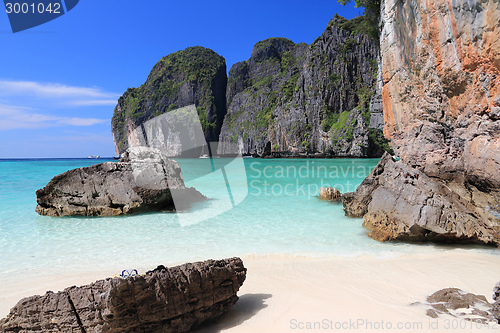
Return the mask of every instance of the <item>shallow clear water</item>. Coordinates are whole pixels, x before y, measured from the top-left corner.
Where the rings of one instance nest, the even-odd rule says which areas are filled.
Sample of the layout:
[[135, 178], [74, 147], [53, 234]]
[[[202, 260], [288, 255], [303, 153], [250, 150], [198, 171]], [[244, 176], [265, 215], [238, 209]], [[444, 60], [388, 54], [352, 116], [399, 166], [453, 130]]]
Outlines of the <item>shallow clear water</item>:
[[[244, 168], [235, 173], [230, 172], [229, 159], [213, 159], [214, 166], [209, 159], [179, 160], [187, 186], [194, 186], [212, 200], [194, 205], [180, 221], [176, 213], [153, 213], [133, 216], [104, 218], [57, 218], [40, 216], [35, 213], [36, 201], [35, 190], [44, 187], [52, 177], [70, 169], [95, 164], [96, 160], [38, 160], [0, 161], [0, 266], [5, 276], [12, 278], [41, 273], [80, 272], [87, 270], [116, 270], [117, 273], [126, 268], [153, 268], [160, 264], [167, 265], [187, 261], [253, 254], [282, 253], [313, 256], [325, 256], [329, 255], [350, 256], [369, 254], [388, 256], [403, 253], [442, 251], [450, 249], [431, 245], [411, 245], [399, 243], [379, 243], [367, 237], [361, 219], [345, 218], [341, 205], [319, 200], [317, 194], [320, 186], [332, 185], [343, 191], [352, 191], [377, 163], [377, 159], [330, 159], [326, 160], [284, 159], [243, 159]], [[208, 219], [201, 219], [207, 210], [221, 205], [228, 196], [228, 187], [210, 172], [225, 165], [235, 207]], [[470, 251], [494, 252], [488, 249], [469, 247]], [[240, 203], [242, 193], [248, 193]]]

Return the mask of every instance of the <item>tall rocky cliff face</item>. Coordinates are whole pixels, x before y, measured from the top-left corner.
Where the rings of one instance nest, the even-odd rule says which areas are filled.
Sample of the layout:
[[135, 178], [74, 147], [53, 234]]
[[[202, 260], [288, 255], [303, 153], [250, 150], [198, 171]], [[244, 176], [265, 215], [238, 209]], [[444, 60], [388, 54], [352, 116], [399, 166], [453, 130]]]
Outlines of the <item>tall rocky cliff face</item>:
[[254, 46], [250, 59], [233, 65], [229, 73], [227, 92], [228, 111], [221, 131], [218, 154], [236, 153], [265, 155], [275, 152], [284, 155], [306, 153], [325, 153], [332, 156], [360, 156], [381, 155], [380, 121], [374, 121], [373, 129], [369, 131], [370, 119], [370, 105], [380, 113], [382, 103], [370, 102], [376, 90], [378, 45], [362, 31], [363, 17], [348, 21], [336, 15], [321, 36], [310, 46], [303, 43], [297, 44], [284, 38], [272, 38], [259, 42]]
[[[297, 44], [284, 38], [271, 38], [260, 42], [255, 45], [249, 60], [233, 65], [227, 80], [225, 60], [213, 51], [200, 47], [193, 47], [166, 56], [155, 65], [145, 83], [138, 88], [129, 88], [119, 100], [112, 121], [112, 130], [117, 154], [123, 153], [128, 147], [144, 145], [147, 137], [159, 127], [169, 111], [192, 105], [196, 106], [206, 141], [218, 143], [217, 154], [232, 154], [236, 153], [266, 155], [273, 153], [288, 155], [319, 153], [329, 156], [379, 156], [389, 147], [382, 133], [383, 122], [381, 96], [382, 73], [379, 69], [380, 62], [378, 41], [371, 39], [367, 32], [367, 21], [363, 16], [348, 20], [335, 15], [321, 36], [309, 46], [303, 43]], [[155, 148], [163, 148], [172, 156], [178, 156], [178, 136], [163, 132], [158, 136], [174, 143]], [[155, 121], [155, 126], [144, 125]]]
[[137, 137], [137, 133], [141, 133], [141, 126], [147, 121], [175, 109], [191, 105], [196, 105], [203, 132], [207, 141], [217, 141], [226, 111], [226, 101], [225, 97], [227, 81], [225, 59], [211, 50], [201, 47], [191, 47], [164, 57], [154, 66], [145, 83], [138, 88], [130, 88], [121, 96], [115, 109], [112, 121], [112, 132], [115, 144], [116, 153], [121, 154], [129, 147], [141, 145], [141, 140]]
[[349, 216], [364, 216], [364, 225], [371, 230], [371, 237], [382, 240], [399, 239], [403, 240], [448, 239], [489, 243], [499, 246], [500, 214], [500, 2], [492, 0], [437, 0], [433, 1], [413, 0], [406, 1], [384, 0], [381, 7], [381, 53], [383, 85], [382, 90], [385, 136], [391, 139], [391, 146], [402, 159], [396, 163], [386, 158], [352, 195], [348, 195], [344, 207]]
[[394, 0], [385, 0], [382, 5], [382, 23], [381, 48], [383, 75], [383, 96], [386, 136], [391, 138], [393, 146], [404, 162], [421, 169], [429, 176], [447, 179], [459, 177], [481, 189], [500, 188], [500, 105], [500, 2], [491, 0], [481, 1], [448, 1], [442, 0], [432, 1], [414, 0], [402, 2]]
[[429, 176], [466, 183], [484, 192], [500, 189], [500, 3], [496, 1], [430, 1], [414, 0], [406, 2], [387, 0], [382, 5], [382, 23], [381, 48], [384, 86], [383, 91], [384, 115], [386, 121], [385, 134], [392, 139], [393, 146], [404, 162], [422, 170]]

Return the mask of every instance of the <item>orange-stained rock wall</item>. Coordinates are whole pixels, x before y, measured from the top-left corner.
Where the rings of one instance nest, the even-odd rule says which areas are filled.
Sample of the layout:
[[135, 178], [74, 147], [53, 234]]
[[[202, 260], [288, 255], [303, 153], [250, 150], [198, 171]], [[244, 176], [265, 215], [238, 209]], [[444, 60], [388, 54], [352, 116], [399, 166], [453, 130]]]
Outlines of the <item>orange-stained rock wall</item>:
[[393, 147], [403, 161], [424, 171], [427, 175], [444, 179], [463, 180], [481, 189], [500, 188], [500, 2], [492, 0], [479, 1], [451, 0], [411, 0], [407, 1], [387, 0], [382, 2], [381, 15], [381, 51], [383, 82], [384, 130], [386, 137], [391, 138]]

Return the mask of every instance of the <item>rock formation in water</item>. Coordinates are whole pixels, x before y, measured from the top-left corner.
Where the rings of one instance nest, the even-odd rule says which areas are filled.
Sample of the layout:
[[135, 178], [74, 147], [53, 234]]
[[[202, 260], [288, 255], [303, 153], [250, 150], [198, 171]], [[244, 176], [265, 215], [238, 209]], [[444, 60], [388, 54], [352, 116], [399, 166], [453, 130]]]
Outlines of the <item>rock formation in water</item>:
[[442, 0], [427, 2], [420, 0], [402, 2], [387, 0], [382, 2], [381, 15], [381, 53], [383, 81], [382, 94], [385, 125], [384, 132], [401, 161], [396, 163], [386, 159], [381, 161], [373, 174], [364, 181], [355, 193], [346, 195], [346, 210], [349, 215], [364, 216], [364, 224], [372, 230], [370, 236], [381, 240], [398, 239], [437, 240], [454, 239], [480, 242], [498, 245], [500, 197], [500, 3], [496, 1], [460, 1], [450, 2]]
[[[381, 109], [380, 96], [375, 96], [378, 70], [377, 62], [378, 46], [364, 31], [364, 17], [359, 17], [349, 21], [336, 15], [330, 22], [324, 33], [309, 46], [303, 43], [296, 44], [286, 38], [272, 38], [259, 42], [254, 46], [250, 59], [233, 65], [229, 73], [227, 96], [228, 111], [225, 117], [219, 142], [219, 154], [233, 153], [235, 143], [241, 153], [264, 155], [271, 153], [278, 153], [283, 156], [308, 153], [325, 153], [330, 156], [381, 156]], [[369, 129], [371, 121], [370, 105], [374, 111], [373, 128]]]
[[343, 194], [344, 209], [349, 217], [364, 217], [363, 225], [370, 230], [369, 236], [379, 241], [395, 240], [410, 241], [465, 242], [500, 246], [500, 226], [495, 218], [463, 197], [454, 192], [443, 182], [434, 180], [418, 169], [410, 167], [401, 161], [395, 162], [387, 152], [370, 174], [353, 193]]
[[37, 203], [36, 212], [41, 215], [56, 216], [110, 216], [151, 211], [163, 211], [187, 208], [190, 203], [206, 199], [203, 195], [193, 188], [185, 188], [181, 170], [177, 162], [165, 158], [157, 149], [142, 147], [134, 147], [128, 149], [119, 162], [107, 162], [89, 167], [85, 167], [68, 171], [53, 178], [43, 189], [37, 190]]
[[319, 198], [323, 200], [334, 201], [341, 201], [342, 199], [342, 195], [338, 189], [331, 187], [323, 188], [325, 187], [320, 187], [319, 192]]
[[191, 263], [169, 268], [157, 269], [144, 275], [125, 278], [111, 278], [97, 281], [89, 285], [78, 287], [74, 286], [57, 293], [49, 291], [44, 296], [34, 296], [22, 299], [10, 312], [8, 316], [0, 321], [0, 332], [84, 332], [89, 333], [112, 332], [187, 332], [203, 324], [214, 320], [232, 307], [238, 299], [237, 292], [246, 278], [246, 271], [240, 258], [221, 260], [210, 260], [203, 262]]
[[225, 59], [209, 49], [196, 46], [169, 55], [163, 58], [154, 66], [145, 83], [138, 88], [129, 88], [118, 101], [112, 120], [112, 131], [116, 153], [121, 155], [128, 147], [141, 146], [137, 134], [144, 122], [172, 110], [190, 105], [195, 104], [198, 112], [204, 134], [207, 141], [217, 141], [226, 111], [226, 101], [225, 96], [227, 80]]

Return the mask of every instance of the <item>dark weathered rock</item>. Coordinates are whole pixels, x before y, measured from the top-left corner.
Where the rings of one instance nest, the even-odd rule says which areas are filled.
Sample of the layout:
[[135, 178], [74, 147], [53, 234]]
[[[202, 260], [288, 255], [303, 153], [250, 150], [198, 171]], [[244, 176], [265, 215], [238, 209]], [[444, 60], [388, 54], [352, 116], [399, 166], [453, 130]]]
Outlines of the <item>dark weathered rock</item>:
[[385, 154], [371, 173], [360, 185], [354, 193], [344, 195], [344, 210], [348, 216], [363, 217], [363, 225], [370, 230], [369, 236], [380, 241], [396, 240], [409, 241], [466, 242], [500, 246], [499, 224], [497, 218], [481, 209], [453, 190], [454, 185], [438, 179], [430, 178], [421, 171], [406, 165], [400, 161], [396, 163], [389, 154]]
[[70, 216], [74, 215], [91, 216], [108, 216], [137, 213], [151, 211], [162, 211], [180, 209], [185, 209], [190, 203], [206, 199], [203, 195], [193, 188], [185, 188], [184, 183], [179, 165], [174, 161], [163, 157], [159, 150], [145, 147], [135, 147], [129, 149], [124, 155], [120, 162], [106, 162], [102, 164], [71, 170], [55, 177], [44, 188], [37, 191], [37, 204], [36, 210], [40, 215], [59, 216]]
[[472, 320], [476, 322], [487, 323], [495, 320], [492, 314], [492, 308], [485, 296], [468, 293], [456, 288], [447, 288], [438, 291], [427, 297], [427, 304], [431, 306], [426, 313], [429, 316], [433, 318], [438, 318], [440, 314], [444, 314], [467, 320]]
[[[320, 153], [326, 156], [371, 156], [372, 152], [381, 155], [373, 139], [376, 135], [369, 136], [370, 106], [377, 109], [377, 116], [373, 123], [373, 133], [380, 133], [380, 104], [377, 99], [370, 105], [372, 95], [376, 90], [378, 44], [362, 31], [356, 30], [363, 25], [363, 16], [349, 21], [336, 15], [321, 36], [311, 46], [303, 43], [296, 44], [286, 38], [270, 38], [255, 44], [250, 59], [233, 65], [229, 73], [227, 95], [228, 109], [221, 132], [218, 150], [219, 154], [235, 153], [284, 156]], [[270, 146], [272, 154], [267, 153]]]
[[319, 195], [320, 199], [324, 200], [333, 201], [340, 201], [342, 197], [342, 196], [339, 190], [335, 188], [331, 187], [326, 187], [328, 188], [321, 187], [319, 190]]
[[156, 271], [144, 275], [125, 278], [111, 278], [100, 280], [85, 286], [68, 288], [58, 293], [48, 292], [43, 296], [34, 296], [22, 299], [10, 312], [8, 316], [0, 321], [0, 332], [84, 332], [88, 333], [109, 332], [187, 332], [205, 323], [216, 319], [235, 304], [238, 299], [236, 294], [246, 278], [246, 271], [240, 258], [191, 263]]
[[495, 288], [494, 286], [493, 300], [495, 301], [492, 306], [492, 314], [499, 324], [500, 324], [500, 282], [496, 284]]

